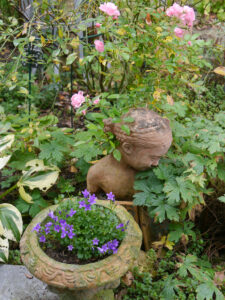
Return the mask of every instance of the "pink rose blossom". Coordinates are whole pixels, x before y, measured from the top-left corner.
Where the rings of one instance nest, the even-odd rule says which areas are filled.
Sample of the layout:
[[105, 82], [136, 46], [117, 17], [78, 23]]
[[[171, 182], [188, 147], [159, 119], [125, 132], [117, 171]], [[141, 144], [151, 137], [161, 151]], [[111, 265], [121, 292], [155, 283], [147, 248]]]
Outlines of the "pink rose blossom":
[[95, 40], [94, 42], [96, 50], [99, 52], [104, 52], [104, 43], [103, 42], [99, 40]]
[[184, 34], [184, 30], [183, 30], [180, 28], [176, 27], [174, 30], [175, 35], [180, 38], [182, 38]]
[[96, 28], [100, 28], [102, 24], [98, 23], [96, 23], [95, 26]]
[[99, 8], [99, 9], [107, 14], [107, 15], [116, 17], [120, 16], [120, 13], [115, 4], [110, 2], [106, 2], [108, 3], [101, 4]]
[[93, 103], [93, 104], [97, 105], [100, 101], [100, 99], [98, 98], [94, 100]]
[[183, 20], [184, 25], [188, 25], [190, 27], [194, 26], [193, 25], [193, 23], [195, 19], [195, 14], [194, 9], [188, 6], [184, 6], [183, 10], [183, 14], [181, 18], [182, 22]]
[[174, 16], [178, 18], [180, 18], [181, 14], [182, 16], [183, 10], [183, 9], [179, 4], [175, 3], [174, 2], [173, 6], [169, 7], [166, 11], [167, 16], [171, 17]]
[[192, 46], [192, 42], [190, 41], [188, 41], [188, 45], [191, 46]]
[[78, 93], [74, 94], [71, 98], [71, 103], [74, 108], [78, 108], [83, 104], [81, 103], [85, 102], [85, 97], [83, 95], [83, 91], [78, 91]]
[[171, 17], [173, 16], [179, 19], [183, 22], [183, 24], [188, 26], [191, 27], [193, 26], [193, 23], [195, 19], [195, 14], [194, 9], [188, 6], [181, 7], [179, 4], [175, 3], [174, 2], [173, 6], [169, 7], [166, 11], [167, 16]]
[[82, 113], [85, 117], [86, 113], [86, 110], [82, 110]]

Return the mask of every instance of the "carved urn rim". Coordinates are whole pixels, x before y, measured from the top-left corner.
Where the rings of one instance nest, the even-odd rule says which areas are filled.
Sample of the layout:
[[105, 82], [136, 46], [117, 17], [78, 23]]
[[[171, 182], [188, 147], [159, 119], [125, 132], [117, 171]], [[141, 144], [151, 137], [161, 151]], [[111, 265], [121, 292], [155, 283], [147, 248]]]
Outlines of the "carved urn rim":
[[[122, 223], [129, 221], [129, 223], [125, 232], [125, 236], [120, 245], [116, 254], [112, 254], [106, 258], [93, 263], [89, 263], [84, 265], [68, 264], [56, 261], [47, 255], [41, 248], [38, 241], [37, 233], [32, 230], [35, 225], [44, 221], [48, 214], [49, 210], [55, 211], [58, 205], [51, 206], [43, 210], [37, 215], [34, 218], [25, 231], [20, 242], [21, 257], [24, 264], [32, 274], [49, 285], [59, 288], [67, 288], [71, 290], [81, 290], [85, 288], [95, 288], [109, 283], [118, 279], [124, 275], [137, 257], [140, 251], [142, 240], [142, 233], [138, 225], [133, 218], [123, 206], [117, 205], [113, 208], [109, 201], [103, 200], [97, 200], [97, 205], [103, 206], [111, 210], [113, 210]], [[76, 201], [74, 198], [72, 201]]]

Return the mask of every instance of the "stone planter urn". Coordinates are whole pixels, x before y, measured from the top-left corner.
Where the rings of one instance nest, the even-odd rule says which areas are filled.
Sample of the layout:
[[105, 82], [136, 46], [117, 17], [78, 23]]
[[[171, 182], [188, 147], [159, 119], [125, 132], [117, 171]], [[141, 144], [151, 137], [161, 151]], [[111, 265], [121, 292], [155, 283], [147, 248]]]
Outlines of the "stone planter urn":
[[[54, 291], [60, 294], [64, 294], [63, 299], [77, 299], [81, 300], [98, 299], [114, 299], [113, 296], [98, 296], [106, 290], [118, 287], [120, 279], [128, 270], [132, 265], [135, 259], [139, 256], [142, 239], [142, 235], [141, 231], [131, 215], [127, 211], [124, 207], [117, 205], [113, 208], [109, 201], [97, 200], [96, 205], [100, 205], [114, 211], [118, 218], [125, 224], [129, 221], [124, 239], [118, 249], [117, 253], [94, 263], [89, 263], [85, 265], [69, 264], [59, 262], [51, 258], [41, 249], [36, 232], [32, 231], [33, 227], [38, 223], [42, 223], [47, 216], [50, 210], [54, 211], [58, 205], [51, 206], [43, 210], [34, 218], [25, 231], [20, 242], [21, 257], [24, 264], [33, 275], [47, 284]], [[69, 298], [64, 295], [70, 295]]]

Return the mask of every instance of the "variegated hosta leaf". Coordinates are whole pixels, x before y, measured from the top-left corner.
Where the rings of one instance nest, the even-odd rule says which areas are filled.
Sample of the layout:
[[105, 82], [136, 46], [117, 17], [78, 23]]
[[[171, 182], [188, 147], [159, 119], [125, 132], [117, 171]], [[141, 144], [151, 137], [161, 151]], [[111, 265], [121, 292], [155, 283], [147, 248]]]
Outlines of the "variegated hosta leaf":
[[0, 238], [0, 262], [7, 262], [9, 254], [9, 243], [7, 239], [4, 239]]
[[7, 164], [11, 156], [10, 154], [9, 156], [5, 156], [1, 158], [0, 156], [0, 170]]
[[60, 171], [58, 167], [54, 166], [45, 166], [43, 160], [34, 159], [36, 160], [29, 161], [26, 165], [26, 167], [29, 167], [28, 171], [23, 171], [23, 176], [22, 176], [17, 184], [18, 185], [20, 194], [23, 199], [28, 202], [31, 202], [30, 194], [29, 196], [24, 189], [25, 185], [31, 189], [37, 188], [45, 192], [51, 187], [52, 187], [58, 178], [59, 174]]
[[0, 225], [1, 235], [6, 238], [15, 241], [19, 241], [22, 233], [23, 228], [23, 224], [21, 215], [19, 211], [16, 207], [12, 205], [7, 203], [2, 203], [4, 204], [0, 204]]
[[10, 135], [5, 136], [2, 138], [0, 138], [0, 153], [4, 151], [2, 150], [4, 150], [11, 147], [12, 143], [13, 143], [14, 139], [15, 136], [12, 134], [8, 134]]

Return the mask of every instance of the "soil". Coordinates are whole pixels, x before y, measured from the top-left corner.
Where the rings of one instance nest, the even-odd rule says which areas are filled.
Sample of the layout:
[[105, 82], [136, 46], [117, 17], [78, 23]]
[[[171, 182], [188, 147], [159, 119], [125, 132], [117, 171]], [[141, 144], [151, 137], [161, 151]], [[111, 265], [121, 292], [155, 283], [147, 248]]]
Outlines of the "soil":
[[93, 257], [89, 259], [83, 260], [79, 259], [75, 253], [68, 251], [63, 248], [59, 247], [61, 246], [55, 245], [56, 249], [51, 248], [47, 248], [45, 249], [40, 245], [42, 249], [48, 256], [57, 261], [60, 262], [68, 264], [74, 264], [83, 265], [96, 262], [106, 258], [107, 257], [111, 255], [107, 254], [99, 258], [100, 257]]

